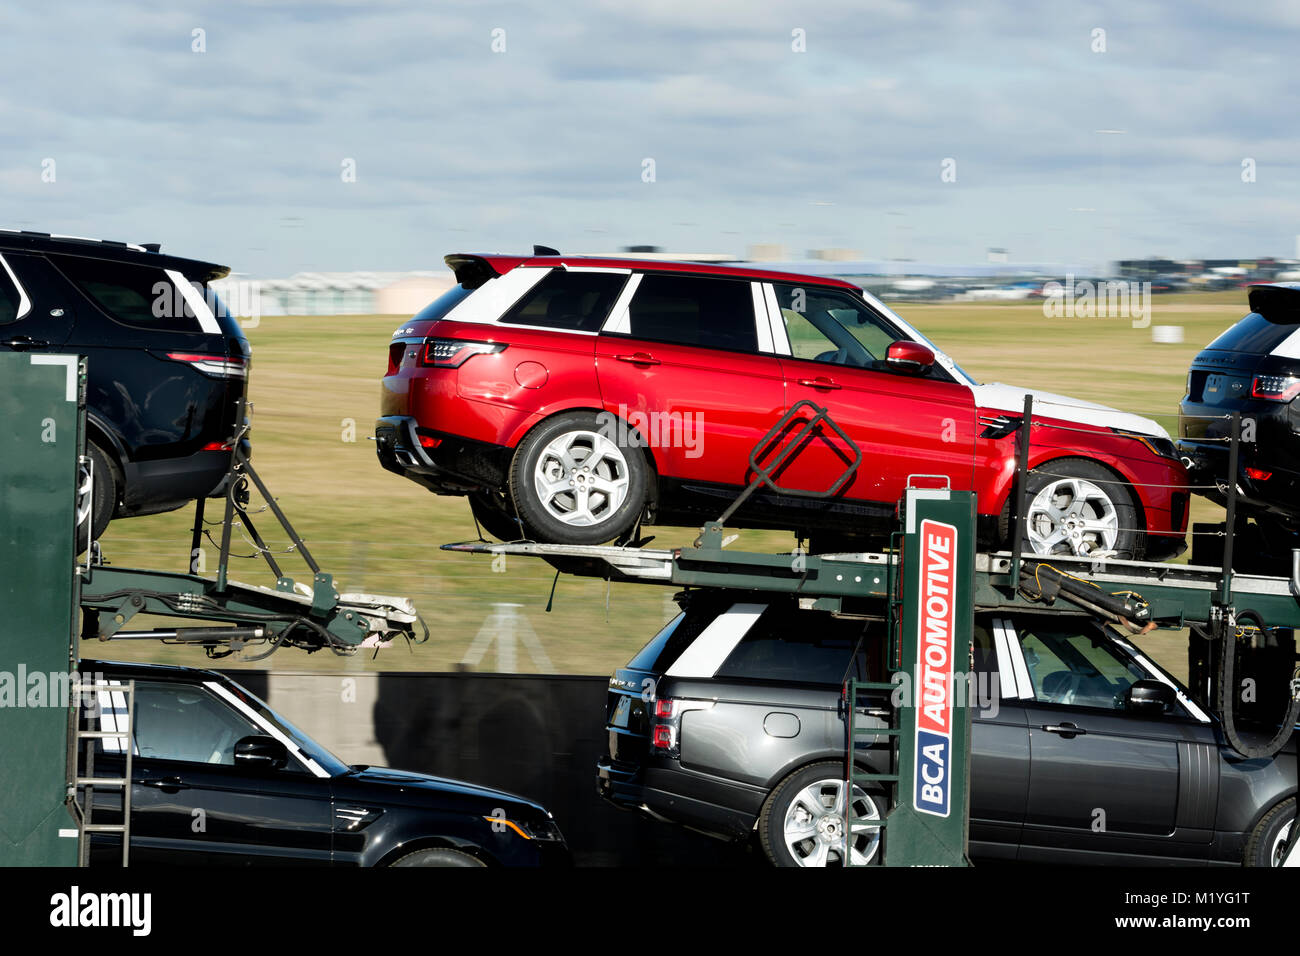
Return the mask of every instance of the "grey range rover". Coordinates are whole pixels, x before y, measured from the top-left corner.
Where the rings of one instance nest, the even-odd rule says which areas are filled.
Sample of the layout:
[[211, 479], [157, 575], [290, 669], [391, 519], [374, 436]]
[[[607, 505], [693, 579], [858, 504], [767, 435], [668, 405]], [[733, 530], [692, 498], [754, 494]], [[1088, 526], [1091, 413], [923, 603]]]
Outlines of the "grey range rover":
[[[972, 717], [970, 859], [1092, 864], [1277, 865], [1285, 854], [1295, 815], [1296, 739], [1273, 759], [1243, 759], [1228, 747], [1216, 718], [1196, 702], [1192, 693], [1119, 633], [1085, 615], [980, 613], [976, 615], [972, 667], [982, 692]], [[678, 595], [684, 609], [610, 678], [607, 719], [608, 751], [597, 761], [598, 791], [615, 805], [728, 840], [754, 840], [773, 865], [829, 866], [878, 862], [886, 795], [857, 787], [844, 801], [846, 744], [844, 681], [886, 679], [884, 623], [801, 609], [793, 597], [698, 591]], [[881, 745], [860, 746], [854, 757], [863, 768], [887, 772], [888, 751]], [[886, 726], [888, 700], [858, 709], [858, 726]]]

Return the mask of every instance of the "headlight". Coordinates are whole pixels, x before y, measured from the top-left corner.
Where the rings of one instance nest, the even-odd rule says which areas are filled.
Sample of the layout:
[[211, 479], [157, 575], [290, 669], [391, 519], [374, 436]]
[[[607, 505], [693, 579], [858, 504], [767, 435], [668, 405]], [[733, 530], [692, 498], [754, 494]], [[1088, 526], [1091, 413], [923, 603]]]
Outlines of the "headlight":
[[1180, 456], [1174, 443], [1171, 439], [1117, 429], [1112, 429], [1116, 434], [1137, 440], [1143, 444], [1157, 456], [1176, 460], [1180, 460]]
[[525, 839], [543, 842], [563, 842], [563, 838], [557, 824], [552, 820], [532, 821], [512, 820], [502, 816], [485, 816], [485, 820], [492, 825], [494, 830], [506, 829]]

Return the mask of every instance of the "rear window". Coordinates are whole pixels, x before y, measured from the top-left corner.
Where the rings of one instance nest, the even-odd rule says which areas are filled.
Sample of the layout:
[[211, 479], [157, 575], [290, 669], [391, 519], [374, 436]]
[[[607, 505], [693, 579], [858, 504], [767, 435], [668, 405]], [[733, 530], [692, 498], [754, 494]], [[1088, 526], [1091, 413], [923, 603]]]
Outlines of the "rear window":
[[474, 290], [458, 284], [454, 286], [425, 307], [413, 317], [413, 320], [435, 321], [443, 318], [457, 305], [471, 294]]
[[838, 685], [848, 678], [871, 679], [865, 621], [834, 617], [824, 612], [800, 611], [791, 607], [773, 606], [760, 617], [716, 672], [715, 678]]
[[[121, 263], [98, 259], [67, 256], [60, 256], [54, 260], [59, 269], [88, 297], [112, 318], [124, 324], [153, 329], [192, 332], [201, 331], [197, 318], [177, 287], [160, 268]], [[202, 290], [197, 290], [201, 296], [207, 294]]]
[[499, 320], [505, 324], [515, 324], [573, 331], [596, 332], [604, 322], [629, 276], [620, 273], [572, 271], [559, 268], [552, 270]]
[[752, 295], [747, 281], [667, 275], [644, 274], [631, 303], [629, 311], [629, 333], [632, 337], [678, 344], [756, 353], [758, 346]]
[[1300, 328], [1300, 324], [1272, 321], [1257, 313], [1251, 313], [1214, 340], [1207, 348], [1211, 349], [1256, 354], [1268, 354], [1278, 347], [1283, 341]]
[[656, 634], [628, 664], [628, 668], [659, 674], [664, 673], [716, 617], [730, 606], [730, 602], [723, 604], [697, 604], [678, 614]]

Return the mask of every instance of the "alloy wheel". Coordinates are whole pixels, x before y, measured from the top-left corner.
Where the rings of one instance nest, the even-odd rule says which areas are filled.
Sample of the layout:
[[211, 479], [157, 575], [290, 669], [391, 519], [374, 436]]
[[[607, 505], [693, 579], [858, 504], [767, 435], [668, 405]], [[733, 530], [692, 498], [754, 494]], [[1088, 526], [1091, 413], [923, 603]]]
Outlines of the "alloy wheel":
[[1085, 479], [1074, 477], [1064, 477], [1052, 481], [1036, 494], [1029, 507], [1027, 526], [1029, 543], [1033, 552], [1040, 554], [1069, 554], [1080, 556], [1113, 550], [1120, 535], [1119, 518], [1114, 502], [1099, 486]]
[[534, 488], [538, 499], [548, 514], [567, 525], [578, 527], [591, 527], [605, 522], [617, 512], [627, 498], [630, 480], [629, 464], [617, 444], [597, 432], [581, 430], [563, 433], [547, 444], [538, 456], [533, 475]]
[[880, 841], [879, 812], [874, 801], [859, 786], [853, 785], [851, 804], [846, 807], [844, 797], [846, 784], [844, 780], [828, 779], [809, 784], [795, 796], [787, 809], [783, 823], [784, 843], [797, 865], [808, 867], [845, 866], [847, 856], [852, 865], [865, 865], [875, 856]]

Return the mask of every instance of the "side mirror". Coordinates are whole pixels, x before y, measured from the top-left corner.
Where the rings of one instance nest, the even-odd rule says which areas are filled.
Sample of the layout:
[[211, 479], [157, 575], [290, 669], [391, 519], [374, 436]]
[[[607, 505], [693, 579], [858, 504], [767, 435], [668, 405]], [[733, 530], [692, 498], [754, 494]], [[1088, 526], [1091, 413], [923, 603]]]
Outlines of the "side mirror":
[[935, 355], [929, 348], [916, 342], [902, 340], [893, 342], [888, 348], [886, 355], [886, 364], [891, 368], [908, 372], [923, 372], [933, 366], [935, 362]]
[[1174, 689], [1159, 681], [1144, 678], [1131, 685], [1125, 696], [1125, 709], [1134, 713], [1156, 715], [1164, 713], [1173, 707], [1176, 698]]
[[280, 742], [271, 737], [262, 735], [250, 735], [236, 742], [233, 753], [235, 765], [247, 769], [270, 769], [275, 770], [283, 768], [288, 763], [288, 753], [286, 747]]

